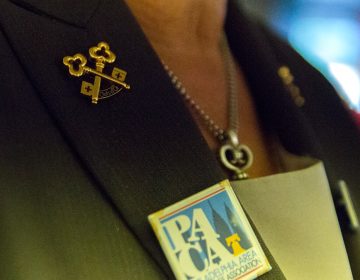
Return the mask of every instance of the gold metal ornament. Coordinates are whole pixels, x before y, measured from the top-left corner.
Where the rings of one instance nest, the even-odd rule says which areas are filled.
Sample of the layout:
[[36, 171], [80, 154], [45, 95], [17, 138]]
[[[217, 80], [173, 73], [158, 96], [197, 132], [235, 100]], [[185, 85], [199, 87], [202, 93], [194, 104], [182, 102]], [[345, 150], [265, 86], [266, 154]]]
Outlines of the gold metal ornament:
[[[123, 88], [130, 89], [130, 85], [125, 82], [127, 73], [126, 71], [116, 67], [113, 68], [111, 76], [103, 73], [106, 63], [113, 63], [117, 56], [111, 51], [109, 45], [105, 42], [100, 42], [97, 46], [91, 47], [89, 51], [90, 56], [95, 62], [96, 69], [87, 66], [87, 58], [83, 55], [79, 53], [72, 56], [65, 56], [63, 59], [63, 64], [68, 67], [70, 75], [77, 77], [81, 77], [85, 74], [91, 74], [95, 75], [93, 83], [85, 81], [82, 81], [81, 89], [80, 92], [85, 95], [90, 96], [93, 104], [97, 104], [98, 100], [110, 97], [120, 92]], [[101, 89], [101, 83], [102, 79], [105, 79], [111, 83], [111, 86], [105, 89]]]

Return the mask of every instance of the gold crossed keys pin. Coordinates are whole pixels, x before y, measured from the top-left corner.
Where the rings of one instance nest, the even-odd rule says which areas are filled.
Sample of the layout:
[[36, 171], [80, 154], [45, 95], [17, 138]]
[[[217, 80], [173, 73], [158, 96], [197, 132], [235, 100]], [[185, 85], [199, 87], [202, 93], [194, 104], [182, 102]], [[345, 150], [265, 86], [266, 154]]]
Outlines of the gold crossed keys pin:
[[[78, 53], [73, 56], [65, 56], [63, 59], [63, 64], [69, 68], [69, 74], [76, 77], [80, 77], [86, 74], [93, 74], [95, 77], [93, 83], [82, 81], [81, 89], [80, 92], [85, 95], [90, 96], [93, 104], [97, 104], [99, 99], [104, 99], [112, 96], [120, 92], [123, 88], [130, 89], [130, 85], [124, 82], [127, 74], [127, 72], [116, 67], [113, 68], [111, 76], [104, 74], [103, 71], [106, 63], [113, 63], [117, 56], [111, 51], [109, 45], [105, 42], [100, 42], [97, 46], [91, 47], [89, 50], [90, 57], [95, 60], [96, 69], [91, 68], [85, 64], [87, 64], [87, 59], [82, 53]], [[102, 78], [110, 82], [110, 86], [105, 89], [101, 89], [101, 84]]]

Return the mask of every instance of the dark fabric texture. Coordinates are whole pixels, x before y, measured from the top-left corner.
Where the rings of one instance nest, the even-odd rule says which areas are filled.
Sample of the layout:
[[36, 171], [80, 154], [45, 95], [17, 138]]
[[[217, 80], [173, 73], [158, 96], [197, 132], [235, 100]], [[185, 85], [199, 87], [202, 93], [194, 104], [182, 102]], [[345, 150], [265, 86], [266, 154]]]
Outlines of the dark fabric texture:
[[[31, 0], [0, 1], [0, 95], [0, 122], [1, 126], [0, 149], [0, 221], [5, 224], [0, 226], [0, 279], [117, 279], [120, 275], [143, 279], [171, 278], [172, 274], [147, 221], [147, 215], [195, 193], [222, 180], [225, 176], [163, 68], [159, 60], [124, 3], [109, 0], [79, 1], [46, 2]], [[232, 49], [244, 70], [266, 129], [276, 132], [287, 149], [295, 153], [329, 157], [335, 142], [322, 144], [333, 133], [326, 110], [335, 107], [340, 120], [349, 121], [334, 92], [318, 74], [289, 49], [276, 39], [268, 38], [241, 15], [234, 3], [230, 2], [226, 28]], [[62, 62], [64, 56], [80, 52], [87, 54], [88, 48], [106, 40], [118, 57], [115, 65], [128, 71], [127, 81], [132, 85], [131, 92], [116, 96], [95, 106], [85, 97], [80, 94], [80, 80], [69, 76]], [[280, 58], [293, 69], [306, 95], [308, 107], [301, 111], [293, 103], [276, 74]], [[349, 147], [344, 147], [336, 154], [343, 164], [350, 161], [355, 168], [360, 157], [350, 157], [348, 150], [358, 153], [359, 146], [350, 121], [339, 128]], [[359, 186], [359, 178], [352, 167], [333, 176], [343, 175], [353, 187]], [[283, 279], [281, 271], [268, 254], [274, 270], [263, 279]], [[357, 246], [350, 255], [356, 262], [359, 257], [359, 235], [352, 235], [350, 239]], [[314, 94], [329, 92], [320, 102]], [[336, 163], [328, 163], [330, 170], [336, 169]], [[360, 202], [358, 190], [354, 190], [356, 196]]]

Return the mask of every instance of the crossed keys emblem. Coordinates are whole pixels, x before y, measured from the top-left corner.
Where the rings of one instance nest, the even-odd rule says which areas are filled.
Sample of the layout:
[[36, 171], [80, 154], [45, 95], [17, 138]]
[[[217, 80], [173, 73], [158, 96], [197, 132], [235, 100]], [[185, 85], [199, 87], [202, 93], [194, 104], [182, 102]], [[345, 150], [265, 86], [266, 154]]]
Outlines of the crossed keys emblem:
[[[76, 77], [80, 77], [86, 74], [93, 74], [95, 77], [93, 83], [82, 81], [81, 89], [80, 92], [85, 95], [90, 96], [93, 104], [97, 104], [99, 99], [104, 99], [112, 96], [120, 92], [123, 88], [130, 89], [130, 85], [124, 82], [127, 74], [127, 72], [119, 68], [115, 67], [113, 68], [111, 76], [104, 74], [103, 71], [106, 63], [113, 63], [117, 56], [111, 51], [109, 45], [105, 42], [100, 42], [97, 46], [91, 47], [89, 50], [90, 57], [95, 60], [96, 69], [90, 68], [87, 64], [87, 59], [82, 53], [78, 53], [73, 56], [65, 56], [63, 59], [63, 64], [69, 68], [69, 74]], [[101, 82], [102, 78], [112, 83], [112, 84], [109, 88], [101, 90]]]

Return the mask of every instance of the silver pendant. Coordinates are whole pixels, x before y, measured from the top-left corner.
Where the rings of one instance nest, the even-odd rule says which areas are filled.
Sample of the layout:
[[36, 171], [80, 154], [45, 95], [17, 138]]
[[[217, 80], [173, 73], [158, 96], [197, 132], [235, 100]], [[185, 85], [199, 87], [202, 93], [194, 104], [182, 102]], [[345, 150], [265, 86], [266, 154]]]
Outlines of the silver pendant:
[[249, 147], [245, 145], [239, 143], [238, 138], [236, 132], [229, 130], [227, 136], [228, 134], [228, 142], [221, 146], [219, 153], [220, 159], [223, 165], [229, 170], [233, 172], [233, 179], [236, 180], [247, 179], [248, 175], [245, 171], [252, 165], [253, 161], [253, 155]]

